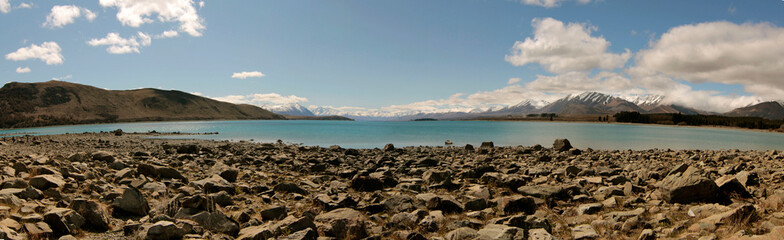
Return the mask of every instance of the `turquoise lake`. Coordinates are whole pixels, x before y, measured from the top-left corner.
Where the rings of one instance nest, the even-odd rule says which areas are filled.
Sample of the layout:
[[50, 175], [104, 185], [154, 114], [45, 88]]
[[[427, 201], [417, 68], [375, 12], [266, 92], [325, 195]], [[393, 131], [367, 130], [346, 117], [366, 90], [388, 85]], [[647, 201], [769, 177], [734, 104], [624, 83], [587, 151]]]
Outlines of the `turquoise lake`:
[[471, 144], [477, 146], [484, 141], [493, 141], [496, 146], [531, 146], [537, 144], [550, 147], [555, 138], [568, 138], [576, 148], [611, 149], [705, 149], [730, 149], [755, 150], [784, 149], [784, 134], [780, 133], [749, 131], [743, 130], [651, 125], [641, 125], [593, 123], [543, 122], [450, 121], [393, 122], [350, 121], [247, 120], [249, 121], [196, 121], [128, 123], [62, 126], [4, 130], [0, 131], [0, 136], [23, 135], [39, 135], [109, 131], [122, 128], [125, 132], [145, 132], [149, 131], [199, 133], [220, 132], [216, 135], [190, 135], [170, 136], [170, 138], [183, 138], [229, 140], [252, 140], [256, 142], [273, 142], [279, 139], [289, 143], [299, 143], [310, 146], [324, 146], [339, 145], [345, 148], [381, 148], [388, 143], [393, 143], [396, 147], [408, 146], [443, 146], [445, 140], [451, 140], [456, 147]]

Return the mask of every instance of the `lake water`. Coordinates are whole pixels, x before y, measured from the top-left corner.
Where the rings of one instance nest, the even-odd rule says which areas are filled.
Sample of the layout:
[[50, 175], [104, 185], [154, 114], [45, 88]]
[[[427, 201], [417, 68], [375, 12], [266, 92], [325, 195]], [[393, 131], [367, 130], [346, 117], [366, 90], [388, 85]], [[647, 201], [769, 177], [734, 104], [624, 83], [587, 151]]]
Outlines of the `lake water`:
[[555, 138], [568, 138], [576, 148], [611, 149], [709, 149], [728, 149], [757, 150], [784, 149], [784, 134], [779, 133], [724, 129], [668, 126], [594, 123], [540, 122], [453, 121], [388, 122], [344, 121], [250, 120], [248, 121], [197, 121], [128, 123], [62, 126], [4, 130], [0, 131], [0, 136], [19, 134], [41, 135], [106, 131], [122, 129], [126, 132], [146, 132], [154, 130], [160, 132], [184, 132], [193, 133], [220, 132], [216, 135], [198, 135], [174, 136], [170, 138], [186, 138], [228, 140], [253, 140], [257, 142], [273, 142], [280, 139], [288, 143], [300, 143], [310, 146], [324, 146], [339, 145], [346, 148], [381, 148], [388, 143], [392, 143], [396, 146], [443, 146], [446, 139], [451, 140], [456, 147], [471, 144], [477, 146], [483, 141], [493, 141], [496, 146], [512, 146], [516, 145], [531, 146], [537, 144], [550, 147]]

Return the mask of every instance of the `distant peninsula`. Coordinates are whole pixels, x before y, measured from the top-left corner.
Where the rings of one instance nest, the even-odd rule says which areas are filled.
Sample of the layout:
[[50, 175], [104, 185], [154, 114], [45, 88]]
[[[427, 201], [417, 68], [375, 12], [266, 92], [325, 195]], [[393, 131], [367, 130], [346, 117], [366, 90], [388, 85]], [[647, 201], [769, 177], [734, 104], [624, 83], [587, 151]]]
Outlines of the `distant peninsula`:
[[[80, 84], [53, 80], [48, 82], [32, 83], [13, 82], [5, 84], [0, 90], [0, 128], [19, 128], [59, 125], [153, 121], [206, 120], [286, 120], [292, 117], [273, 113], [258, 106], [223, 102], [175, 90], [164, 90], [149, 88], [129, 90], [108, 90]], [[351, 120], [343, 117], [319, 117], [306, 120]], [[298, 117], [292, 119], [304, 119]]]

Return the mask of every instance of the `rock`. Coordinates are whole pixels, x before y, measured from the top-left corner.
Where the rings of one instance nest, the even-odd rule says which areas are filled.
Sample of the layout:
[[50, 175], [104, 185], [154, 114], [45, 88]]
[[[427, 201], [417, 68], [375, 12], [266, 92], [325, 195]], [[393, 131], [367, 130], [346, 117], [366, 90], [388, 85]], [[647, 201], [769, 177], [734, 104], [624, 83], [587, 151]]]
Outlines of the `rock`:
[[452, 178], [452, 174], [450, 171], [442, 170], [437, 170], [432, 169], [425, 171], [426, 172], [422, 175], [422, 179], [428, 184], [436, 184], [443, 183], [449, 181], [451, 182]]
[[69, 208], [74, 210], [85, 219], [85, 223], [82, 228], [88, 230], [102, 232], [109, 230], [109, 223], [108, 214], [106, 210], [98, 203], [94, 201], [85, 199], [78, 198], [73, 200], [69, 206]]
[[159, 221], [145, 228], [141, 232], [142, 238], [149, 240], [160, 240], [181, 239], [185, 233], [182, 228], [181, 228], [174, 223], [170, 221]]
[[580, 225], [573, 228], [572, 229], [572, 239], [576, 240], [585, 239], [595, 239], [599, 237], [599, 236], [592, 226], [588, 224], [583, 224], [585, 225]]
[[279, 240], [314, 240], [318, 239], [318, 233], [314, 230], [310, 228], [302, 230], [301, 230], [291, 234], [277, 238]]
[[736, 196], [744, 198], [748, 198], [752, 196], [751, 195], [743, 184], [733, 175], [725, 175], [715, 181], [716, 184], [722, 192], [728, 195], [732, 196]]
[[275, 236], [280, 235], [284, 233], [290, 233], [299, 231], [307, 229], [313, 229], [315, 232], [317, 229], [317, 227], [310, 216], [303, 217], [298, 218], [293, 216], [289, 216], [281, 220], [274, 224], [270, 228]]
[[70, 209], [64, 208], [53, 208], [44, 214], [44, 220], [53, 230], [57, 236], [65, 235], [70, 234], [74, 234], [86, 223], [86, 219], [76, 212]]
[[239, 224], [235, 221], [224, 214], [221, 211], [215, 210], [213, 212], [203, 211], [190, 215], [186, 214], [183, 212], [178, 212], [175, 216], [175, 218], [182, 218], [194, 221], [206, 229], [214, 232], [226, 234], [233, 236], [237, 235], [239, 228]]
[[583, 204], [578, 207], [578, 213], [579, 215], [592, 214], [597, 213], [602, 210], [603, 206], [603, 204], [599, 203], [590, 203], [588, 204]]
[[228, 182], [233, 183], [236, 181], [239, 174], [239, 170], [235, 168], [226, 168], [222, 170], [221, 170], [218, 175], [228, 181]]
[[477, 232], [478, 237], [476, 239], [500, 240], [515, 239], [524, 239], [525, 231], [520, 228], [503, 225], [497, 224], [487, 224], [486, 226], [478, 231]]
[[470, 240], [475, 238], [480, 235], [478, 235], [477, 231], [471, 228], [466, 227], [462, 227], [451, 231], [447, 233], [444, 237], [447, 240]]
[[413, 197], [406, 195], [394, 195], [384, 199], [381, 203], [387, 211], [395, 213], [398, 212], [411, 211], [416, 209], [415, 200]]
[[620, 188], [615, 186], [603, 186], [593, 193], [593, 194], [596, 199], [601, 201], [613, 196], [623, 196], [625, 195], [624, 190]]
[[656, 235], [652, 229], [644, 229], [638, 238], [638, 240], [654, 240], [656, 239]]
[[382, 179], [368, 176], [356, 176], [351, 182], [350, 187], [358, 191], [369, 192], [380, 190], [384, 189], [384, 183]]
[[480, 149], [493, 149], [494, 147], [494, 143], [491, 141], [487, 142], [482, 142], [480, 146]]
[[572, 148], [572, 146], [569, 141], [568, 139], [556, 139], [553, 144], [553, 149], [557, 151], [566, 151]]
[[33, 239], [42, 239], [51, 238], [53, 235], [53, 231], [49, 226], [49, 225], [44, 222], [38, 222], [34, 223], [26, 223], [24, 224], [24, 228], [26, 231], [29, 237]]
[[114, 199], [112, 206], [115, 210], [114, 211], [115, 214], [121, 214], [125, 213], [139, 216], [143, 216], [147, 215], [150, 210], [148, 203], [144, 195], [137, 189], [133, 187], [125, 187], [123, 191], [122, 195]]
[[735, 177], [744, 187], [753, 186], [758, 186], [759, 184], [759, 177], [757, 173], [753, 172], [743, 171], [739, 171], [735, 176]]
[[338, 239], [359, 239], [367, 237], [365, 217], [358, 211], [348, 208], [339, 208], [326, 213], [323, 213], [315, 217], [315, 222], [323, 224], [323, 227], [319, 227], [319, 230], [323, 232], [328, 236], [336, 237]]
[[45, 190], [51, 188], [58, 188], [65, 184], [65, 182], [61, 176], [49, 174], [44, 175], [38, 175], [30, 179], [29, 184], [34, 187], [41, 190]]
[[97, 151], [90, 154], [93, 160], [97, 161], [101, 161], [109, 163], [115, 160], [115, 158], [112, 153], [104, 151]]
[[569, 186], [569, 187], [549, 185], [537, 185], [533, 186], [521, 186], [516, 190], [523, 195], [535, 197], [545, 199], [559, 199], [566, 200], [570, 199], [574, 192], [580, 192], [580, 188], [576, 186]]
[[413, 229], [413, 228], [417, 223], [417, 216], [407, 212], [402, 212], [396, 214], [392, 216], [387, 224], [387, 227], [391, 228], [402, 229]]
[[265, 226], [250, 226], [252, 227], [247, 227], [240, 230], [239, 235], [236, 239], [239, 240], [265, 240], [269, 238], [273, 237], [273, 234], [271, 230], [270, 230]]
[[499, 209], [506, 214], [512, 214], [522, 212], [528, 214], [533, 214], [536, 210], [537, 207], [535, 201], [532, 197], [527, 197], [518, 195], [516, 196], [510, 196], [502, 197], [497, 200]]
[[537, 229], [532, 229], [528, 230], [528, 232], [529, 240], [555, 240], [555, 237], [554, 237], [546, 230], [542, 228], [535, 228]]
[[388, 152], [393, 151], [395, 150], [395, 146], [391, 143], [384, 145], [383, 151]]
[[671, 203], [681, 203], [704, 202], [717, 201], [718, 199], [719, 189], [715, 182], [708, 179], [704, 178], [698, 173], [698, 169], [694, 167], [689, 167], [685, 172], [669, 175], [659, 183], [659, 187], [663, 194], [663, 199]]
[[204, 189], [205, 193], [216, 193], [221, 191], [225, 191], [230, 193], [234, 193], [235, 189], [232, 183], [223, 178], [218, 175], [212, 175], [211, 177], [196, 181], [193, 183], [200, 186]]
[[733, 224], [746, 223], [753, 222], [757, 215], [755, 207], [751, 204], [745, 204], [741, 206], [725, 212], [713, 215], [704, 219], [700, 220], [700, 222], [704, 223], [719, 224], [717, 223], [729, 224]]
[[266, 220], [277, 220], [284, 219], [287, 215], [287, 210], [285, 206], [275, 206], [277, 207], [268, 208], [264, 210], [263, 209], [260, 213], [262, 220], [268, 221]]
[[273, 191], [277, 192], [286, 193], [297, 193], [303, 195], [308, 195], [307, 191], [301, 188], [296, 184], [287, 182], [286, 182], [276, 185], [273, 189]]

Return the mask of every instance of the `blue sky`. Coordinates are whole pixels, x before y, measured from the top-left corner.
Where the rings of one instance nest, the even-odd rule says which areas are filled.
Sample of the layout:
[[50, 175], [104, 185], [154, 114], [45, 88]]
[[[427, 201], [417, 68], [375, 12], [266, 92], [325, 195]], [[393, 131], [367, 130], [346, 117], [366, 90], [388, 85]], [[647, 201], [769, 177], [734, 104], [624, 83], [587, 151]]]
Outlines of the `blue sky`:
[[[326, 1], [316, 0], [233, 1], [133, 0], [54, 1], [0, 0], [0, 82], [40, 82], [55, 78], [110, 89], [128, 89], [146, 87], [183, 90], [227, 101], [269, 105], [296, 103], [306, 106], [326, 106], [343, 111], [379, 112], [464, 110], [479, 107], [503, 106], [529, 99], [551, 100], [569, 94], [590, 90], [622, 95], [664, 94], [674, 103], [716, 110], [723, 110], [761, 100], [772, 100], [784, 92], [784, 77], [776, 66], [784, 66], [784, 49], [773, 44], [784, 37], [784, 2], [777, 0], [739, 1], [659, 1], [479, 0]], [[30, 51], [23, 49], [54, 41], [59, 48], [60, 62]], [[678, 47], [709, 46], [711, 54], [695, 58], [679, 55]], [[264, 77], [232, 78], [233, 73], [260, 72]], [[550, 44], [564, 39], [587, 43], [578, 47], [565, 40], [561, 46]], [[578, 31], [576, 35], [567, 35], [557, 27]], [[564, 68], [558, 68], [558, 62], [577, 61]], [[177, 32], [177, 36], [162, 37], [163, 31]], [[704, 33], [704, 42], [697, 42], [701, 38], [686, 34]], [[530, 43], [515, 50], [516, 42], [525, 43], [528, 38]], [[515, 55], [527, 55], [520, 61], [509, 60]], [[745, 60], [744, 55], [763, 56], [754, 60]], [[61, 16], [51, 21], [46, 20], [49, 15]], [[617, 58], [620, 62], [604, 62], [609, 58]], [[113, 32], [120, 38], [105, 38]], [[161, 5], [178, 11], [166, 12]], [[751, 70], [756, 76], [745, 80]], [[745, 52], [727, 47], [735, 45]], [[684, 26], [686, 31], [671, 31]], [[670, 32], [668, 41], [660, 40]]]

